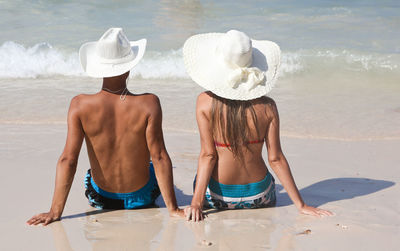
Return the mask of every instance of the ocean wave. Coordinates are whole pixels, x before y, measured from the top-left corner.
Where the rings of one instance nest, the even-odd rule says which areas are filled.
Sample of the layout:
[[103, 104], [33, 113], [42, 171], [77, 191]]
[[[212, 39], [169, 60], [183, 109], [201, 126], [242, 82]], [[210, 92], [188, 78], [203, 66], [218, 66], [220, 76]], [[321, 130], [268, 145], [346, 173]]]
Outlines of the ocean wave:
[[[40, 43], [30, 47], [26, 47], [20, 44], [10, 41], [3, 43], [0, 47], [0, 78], [32, 78], [49, 77], [58, 75], [65, 76], [85, 76], [78, 59], [78, 53], [66, 53], [59, 49], [55, 48], [48, 43]], [[393, 54], [369, 54], [345, 50], [315, 50], [301, 50], [282, 53], [280, 73], [282, 77], [304, 72], [305, 70], [334, 68], [335, 70], [350, 71], [400, 71], [400, 56]], [[182, 57], [182, 49], [161, 52], [155, 51], [148, 51], [142, 61], [132, 70], [131, 77], [135, 78], [152, 79], [187, 79], [190, 77], [186, 73]]]
[[309, 72], [313, 70], [317, 71], [323, 69], [332, 69], [336, 71], [349, 72], [355, 72], [353, 71], [364, 72], [368, 71], [377, 72], [396, 72], [400, 71], [400, 55], [394, 54], [378, 54], [370, 53], [368, 54], [361, 52], [345, 50], [300, 50], [293, 52], [283, 53], [281, 60], [281, 71], [284, 75], [302, 72], [306, 70]]
[[52, 47], [49, 43], [40, 43], [26, 49], [23, 45], [10, 41], [9, 41], [2, 44], [0, 48], [0, 78], [33, 78], [43, 76], [61, 75], [70, 76], [77, 76], [84, 75], [80, 67], [78, 59], [78, 53], [73, 53], [67, 56], [57, 49]]

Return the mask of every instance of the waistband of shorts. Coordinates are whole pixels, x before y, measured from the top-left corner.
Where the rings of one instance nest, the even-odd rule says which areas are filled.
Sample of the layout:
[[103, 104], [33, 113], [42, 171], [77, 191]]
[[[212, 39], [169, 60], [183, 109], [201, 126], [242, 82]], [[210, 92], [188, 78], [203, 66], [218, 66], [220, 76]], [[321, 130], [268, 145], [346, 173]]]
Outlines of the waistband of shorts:
[[215, 181], [211, 176], [210, 181], [208, 186], [211, 191], [219, 195], [226, 197], [231, 197], [235, 198], [253, 196], [259, 194], [263, 192], [270, 186], [271, 182], [274, 182], [274, 179], [269, 171], [261, 181], [253, 183], [233, 185], [228, 185], [220, 183]]
[[114, 193], [106, 191], [97, 186], [92, 177], [90, 177], [90, 181], [93, 188], [97, 193], [105, 197], [112, 199], [117, 199], [124, 200], [128, 198], [136, 197], [149, 194], [154, 186], [156, 181], [156, 179], [154, 169], [152, 162], [150, 162], [149, 169], [150, 171], [149, 180], [143, 187], [136, 191], [128, 193]]

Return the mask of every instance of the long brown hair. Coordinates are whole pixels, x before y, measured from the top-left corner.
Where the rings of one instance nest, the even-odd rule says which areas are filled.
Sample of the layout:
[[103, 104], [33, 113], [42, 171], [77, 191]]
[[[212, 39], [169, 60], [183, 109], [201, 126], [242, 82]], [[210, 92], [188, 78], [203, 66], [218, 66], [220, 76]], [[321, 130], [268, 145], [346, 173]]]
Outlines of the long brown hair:
[[234, 155], [237, 158], [241, 161], [243, 161], [243, 147], [249, 150], [248, 144], [251, 134], [248, 120], [247, 119], [247, 110], [250, 111], [252, 122], [255, 126], [258, 138], [259, 140], [259, 132], [257, 126], [257, 117], [251, 101], [231, 100], [212, 95], [213, 97], [211, 113], [211, 127], [213, 131], [214, 139], [215, 141], [218, 134], [222, 137], [223, 142]]

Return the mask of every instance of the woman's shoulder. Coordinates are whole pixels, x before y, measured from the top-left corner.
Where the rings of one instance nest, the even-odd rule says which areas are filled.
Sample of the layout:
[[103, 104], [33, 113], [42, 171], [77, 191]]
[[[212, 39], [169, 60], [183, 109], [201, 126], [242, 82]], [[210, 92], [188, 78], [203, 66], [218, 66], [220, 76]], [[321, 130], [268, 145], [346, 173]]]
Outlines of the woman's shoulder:
[[276, 109], [276, 103], [273, 98], [265, 96], [263, 96], [253, 101], [255, 105], [257, 105], [264, 106], [266, 110], [267, 109]]
[[210, 108], [212, 104], [213, 94], [211, 92], [207, 91], [199, 94], [197, 98], [197, 108], [206, 109]]
[[273, 98], [267, 96], [263, 96], [258, 99], [256, 100], [260, 103], [267, 105], [275, 105], [275, 102]]
[[213, 96], [212, 92], [208, 91], [207, 91], [200, 93], [198, 96], [197, 100], [202, 102], [212, 101]]
[[276, 103], [273, 98], [265, 96], [264, 96], [254, 100], [254, 106], [253, 106], [257, 112], [257, 114], [265, 114], [269, 119], [277, 116], [278, 112], [277, 113], [277, 108]]

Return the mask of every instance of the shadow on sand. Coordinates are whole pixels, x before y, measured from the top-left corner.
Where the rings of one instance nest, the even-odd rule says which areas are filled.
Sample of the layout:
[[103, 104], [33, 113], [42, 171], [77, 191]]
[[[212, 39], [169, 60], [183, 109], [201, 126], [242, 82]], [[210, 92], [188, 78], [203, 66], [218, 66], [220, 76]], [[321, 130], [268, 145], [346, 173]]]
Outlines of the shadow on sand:
[[192, 196], [193, 195], [188, 195], [186, 194], [180, 189], [175, 186], [175, 192], [177, 200], [178, 206], [183, 207], [191, 204]]
[[[61, 220], [78, 218], [93, 215], [105, 213], [109, 212], [114, 210], [106, 209], [94, 209], [94, 210], [81, 213], [64, 216], [61, 217]], [[183, 191], [175, 186], [174, 185], [175, 194], [177, 199], [178, 205], [178, 206], [183, 206], [190, 205], [192, 197], [191, 195], [187, 195], [183, 193]], [[156, 204], [151, 205], [145, 208], [164, 208], [166, 207], [161, 195], [157, 198], [156, 203]]]
[[[392, 186], [396, 183], [395, 182], [389, 181], [364, 178], [337, 178], [333, 179], [329, 179], [318, 182], [300, 190], [300, 192], [304, 200], [309, 204], [317, 207], [325, 204], [329, 202], [344, 200], [366, 195], [374, 193]], [[292, 203], [287, 193], [283, 192], [283, 188], [280, 184], [276, 185], [277, 197], [277, 202], [276, 207], [280, 207], [290, 205]]]
[[92, 215], [100, 214], [112, 211], [113, 210], [109, 210], [101, 209], [102, 210], [97, 210], [89, 211], [82, 213], [75, 214], [64, 216], [61, 217], [61, 220], [70, 219], [78, 218], [83, 217], [89, 216]]
[[[300, 190], [300, 192], [304, 200], [310, 205], [318, 207], [329, 202], [344, 200], [366, 195], [371, 194], [390, 187], [396, 183], [391, 181], [379, 180], [364, 178], [336, 178], [334, 179], [329, 179], [318, 182]], [[291, 205], [292, 203], [287, 193], [283, 189], [282, 185], [276, 184], [277, 198], [277, 202], [276, 207], [281, 207]], [[180, 189], [175, 186], [175, 192], [179, 207], [190, 205], [192, 196], [186, 194]], [[84, 217], [92, 215], [105, 213], [113, 210], [95, 210], [87, 212], [64, 216], [60, 219], [70, 219]], [[151, 207], [162, 208], [166, 207], [161, 196], [156, 201], [157, 205], [149, 206]], [[214, 213], [214, 211], [212, 210], [206, 213]]]

